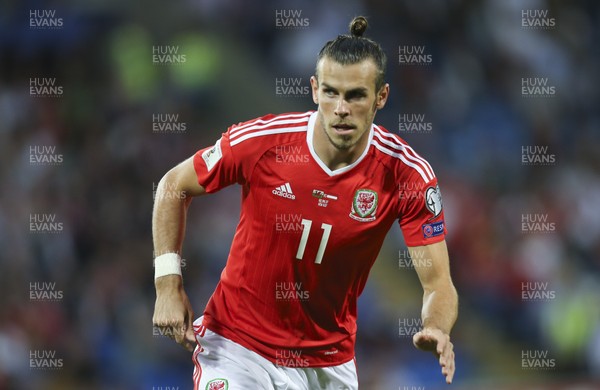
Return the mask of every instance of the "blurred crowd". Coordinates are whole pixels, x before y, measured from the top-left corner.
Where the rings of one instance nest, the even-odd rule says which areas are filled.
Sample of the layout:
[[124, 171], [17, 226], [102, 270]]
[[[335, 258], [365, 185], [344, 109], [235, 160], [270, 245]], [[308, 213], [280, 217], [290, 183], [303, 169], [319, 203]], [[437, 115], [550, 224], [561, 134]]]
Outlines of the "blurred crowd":
[[[366, 35], [381, 43], [387, 53], [391, 97], [375, 122], [400, 135], [432, 164], [442, 188], [453, 277], [460, 296], [460, 316], [453, 333], [457, 357], [456, 388], [569, 388], [570, 382], [591, 388], [600, 381], [600, 144], [599, 78], [600, 8], [594, 0], [561, 2], [540, 0], [404, 1], [294, 1], [190, 0], [171, 2], [45, 2], [8, 0], [0, 5], [0, 356], [0, 389], [133, 389], [190, 388], [192, 365], [189, 354], [153, 329], [151, 321], [154, 302], [151, 227], [153, 191], [161, 176], [171, 167], [205, 146], [211, 145], [229, 125], [269, 113], [315, 109], [310, 96], [279, 96], [275, 91], [276, 78], [297, 78], [306, 86], [314, 69], [316, 54], [326, 41], [345, 31], [353, 15], [366, 14], [370, 23]], [[414, 270], [398, 266], [404, 244], [397, 225], [390, 233], [359, 304], [358, 370], [364, 389], [397, 389], [406, 386], [441, 387], [442, 378], [434, 358], [413, 349], [410, 337], [399, 337], [399, 322], [419, 316], [422, 295]], [[186, 289], [199, 316], [224, 265], [239, 213], [239, 187], [192, 202], [184, 251]], [[522, 352], [545, 351], [557, 364], [550, 370], [523, 369]], [[157, 46], [178, 47], [187, 57], [184, 64], [153, 63], [152, 51]], [[549, 96], [523, 96], [523, 79], [546, 79], [555, 92]], [[298, 10], [308, 25], [285, 29], [276, 25], [276, 10]], [[431, 62], [416, 64], [399, 63], [400, 46], [423, 47]], [[400, 115], [421, 114], [431, 126], [428, 132], [402, 132]], [[54, 10], [62, 26], [32, 28], [31, 10]], [[50, 79], [62, 89], [56, 96], [32, 96], [31, 79]], [[527, 146], [541, 147], [552, 163], [524, 165], [523, 158]], [[547, 10], [538, 20], [555, 20], [550, 27], [523, 26], [523, 10]], [[163, 114], [176, 115], [181, 131], [156, 131], [154, 117]], [[522, 219], [533, 215], [546, 220], [541, 231], [526, 231]], [[61, 367], [34, 367], [41, 356]], [[544, 297], [524, 300], [524, 291], [537, 290]], [[43, 220], [54, 221], [47, 230], [34, 229]], [[46, 160], [33, 164], [36, 154]]]

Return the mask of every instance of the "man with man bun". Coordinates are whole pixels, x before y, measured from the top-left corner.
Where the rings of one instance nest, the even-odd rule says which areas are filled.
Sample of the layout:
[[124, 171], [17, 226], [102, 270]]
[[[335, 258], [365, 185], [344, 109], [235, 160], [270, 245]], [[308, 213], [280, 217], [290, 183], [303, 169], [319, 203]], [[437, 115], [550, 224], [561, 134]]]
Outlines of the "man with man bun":
[[[370, 270], [393, 223], [399, 223], [411, 255], [432, 260], [426, 265], [414, 263], [424, 291], [422, 313], [423, 329], [412, 338], [416, 347], [436, 354], [446, 382], [451, 384], [455, 369], [453, 347], [449, 334], [457, 316], [458, 297], [450, 275], [440, 188], [430, 164], [398, 136], [373, 123], [376, 112], [385, 106], [390, 91], [385, 79], [386, 57], [378, 43], [362, 36], [368, 26], [365, 17], [355, 17], [350, 24], [350, 35], [341, 35], [325, 44], [318, 56], [315, 74], [310, 80], [316, 111], [265, 116], [229, 127], [214, 145], [203, 149], [167, 172], [158, 185], [153, 215], [153, 236], [154, 242], [156, 299], [153, 323], [193, 353], [195, 389], [358, 389], [355, 351], [357, 299], [364, 288]], [[196, 319], [182, 283], [180, 255], [185, 232], [186, 212], [193, 197], [211, 193], [231, 184], [241, 185], [242, 205], [240, 219], [221, 278], [201, 317]], [[184, 199], [160, 195], [172, 190], [185, 194]], [[293, 216], [292, 222], [282, 229], [282, 216]], [[410, 187], [410, 197], [399, 192]]]

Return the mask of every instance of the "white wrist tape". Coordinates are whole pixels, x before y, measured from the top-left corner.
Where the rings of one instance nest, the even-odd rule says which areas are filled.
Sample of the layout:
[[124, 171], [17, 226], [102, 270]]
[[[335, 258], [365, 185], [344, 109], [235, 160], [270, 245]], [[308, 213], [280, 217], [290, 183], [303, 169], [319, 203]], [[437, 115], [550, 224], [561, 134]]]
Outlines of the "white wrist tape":
[[173, 274], [182, 275], [181, 270], [181, 258], [179, 254], [175, 253], [167, 253], [154, 258], [155, 276], [155, 280], [160, 277]]

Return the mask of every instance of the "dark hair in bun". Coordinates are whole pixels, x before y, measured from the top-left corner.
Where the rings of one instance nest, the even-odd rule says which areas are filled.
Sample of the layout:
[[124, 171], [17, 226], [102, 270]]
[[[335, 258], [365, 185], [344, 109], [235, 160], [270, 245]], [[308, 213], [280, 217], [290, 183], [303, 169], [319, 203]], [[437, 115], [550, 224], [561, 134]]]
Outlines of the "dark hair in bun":
[[362, 37], [368, 26], [368, 23], [365, 17], [361, 16], [356, 16], [351, 22], [349, 26], [350, 32], [353, 37]]
[[[318, 56], [317, 65], [322, 58], [327, 57], [343, 65], [355, 64], [367, 59], [371, 59], [376, 65], [379, 73], [376, 79], [376, 88], [377, 92], [384, 84], [386, 63], [386, 56], [379, 44], [368, 38], [362, 37], [368, 26], [367, 19], [363, 16], [356, 16], [349, 25], [350, 35], [339, 35], [337, 38], [326, 43], [320, 51]], [[318, 80], [318, 73], [316, 70], [315, 74]]]

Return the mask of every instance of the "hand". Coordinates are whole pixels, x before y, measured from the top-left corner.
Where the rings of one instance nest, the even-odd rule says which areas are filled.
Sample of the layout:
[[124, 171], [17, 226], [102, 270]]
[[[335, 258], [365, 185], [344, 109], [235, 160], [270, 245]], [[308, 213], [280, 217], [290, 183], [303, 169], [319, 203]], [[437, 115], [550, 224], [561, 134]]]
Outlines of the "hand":
[[413, 344], [419, 349], [433, 352], [438, 357], [440, 366], [442, 367], [442, 373], [446, 378], [446, 383], [451, 384], [455, 370], [455, 362], [454, 358], [453, 345], [450, 341], [449, 335], [436, 328], [425, 328], [413, 336]]
[[[156, 279], [156, 287], [157, 295], [153, 319], [153, 324], [161, 329], [161, 333], [170, 337], [189, 351], [192, 352], [197, 342], [193, 330], [193, 321], [194, 317], [193, 310], [184, 289], [179, 275], [168, 275]], [[175, 278], [179, 279], [177, 282]]]

